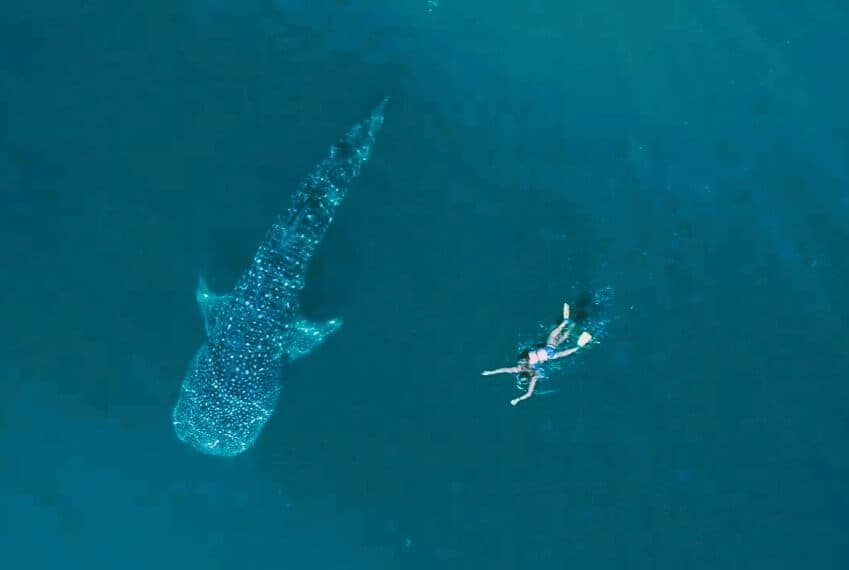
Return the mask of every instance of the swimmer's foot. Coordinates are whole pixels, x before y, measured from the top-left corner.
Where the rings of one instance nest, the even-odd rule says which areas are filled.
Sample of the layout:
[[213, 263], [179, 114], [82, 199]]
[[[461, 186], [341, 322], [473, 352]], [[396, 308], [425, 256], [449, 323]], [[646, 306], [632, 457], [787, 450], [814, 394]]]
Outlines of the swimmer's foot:
[[585, 331], [581, 333], [581, 334], [577, 342], [578, 347], [585, 347], [593, 338], [589, 332]]
[[563, 306], [563, 320], [565, 321], [569, 319], [570, 313], [570, 307], [568, 303], [564, 303]]

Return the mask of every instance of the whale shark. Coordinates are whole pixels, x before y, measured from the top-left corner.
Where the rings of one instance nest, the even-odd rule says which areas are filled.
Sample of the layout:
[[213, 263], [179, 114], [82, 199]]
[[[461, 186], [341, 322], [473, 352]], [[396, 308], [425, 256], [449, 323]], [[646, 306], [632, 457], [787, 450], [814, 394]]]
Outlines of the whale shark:
[[256, 252], [249, 267], [241, 276], [231, 293], [219, 295], [212, 292], [202, 276], [199, 280], [196, 295], [207, 337], [189, 363], [172, 416], [173, 426], [178, 439], [205, 454], [227, 457], [235, 456], [252, 447], [274, 411], [282, 388], [282, 372], [286, 364], [310, 353], [342, 324], [338, 318], [314, 324], [299, 315], [299, 295], [305, 284], [305, 274], [310, 260], [325, 234], [351, 183], [368, 159], [377, 134], [383, 123], [385, 105], [388, 99], [384, 99], [373, 110], [368, 118], [352, 127], [330, 150], [329, 155], [310, 172], [294, 193], [292, 205], [284, 215], [277, 218]]

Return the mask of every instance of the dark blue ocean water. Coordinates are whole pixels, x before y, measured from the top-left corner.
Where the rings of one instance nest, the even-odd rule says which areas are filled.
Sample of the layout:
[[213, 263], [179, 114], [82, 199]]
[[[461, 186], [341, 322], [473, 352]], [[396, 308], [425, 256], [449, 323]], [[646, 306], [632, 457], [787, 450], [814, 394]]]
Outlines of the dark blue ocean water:
[[[844, 568], [849, 564], [847, 421], [849, 228], [849, 94], [846, 2], [551, 1], [386, 0], [162, 0], [6, 3], [0, 14], [0, 565], [12, 569], [291, 569]], [[188, 361], [204, 336], [193, 290], [200, 272], [221, 292], [230, 288], [300, 180], [339, 136], [388, 94], [391, 98], [372, 158], [352, 189], [310, 269], [303, 312], [314, 319], [343, 318], [345, 326], [312, 355], [290, 366], [277, 412], [254, 448], [232, 460], [203, 456], [176, 440], [169, 417]], [[594, 327], [600, 341], [552, 374], [547, 386], [560, 391], [510, 407], [517, 392], [508, 376], [480, 377], [481, 369], [512, 365], [521, 345], [542, 341], [567, 299]]]

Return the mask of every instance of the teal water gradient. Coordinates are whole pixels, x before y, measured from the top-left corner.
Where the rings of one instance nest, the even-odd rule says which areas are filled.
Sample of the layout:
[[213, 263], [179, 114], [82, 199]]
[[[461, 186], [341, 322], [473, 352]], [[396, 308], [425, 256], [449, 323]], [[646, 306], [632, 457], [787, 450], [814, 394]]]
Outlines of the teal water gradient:
[[[11, 3], [0, 18], [0, 261], [3, 269], [0, 340], [0, 545], [10, 568], [568, 568], [843, 568], [847, 565], [846, 347], [849, 132], [845, 6], [796, 2], [490, 2], [445, 0], [430, 14], [425, 1], [94, 2], [83, 5]], [[303, 311], [314, 321], [340, 316], [346, 325], [289, 373], [276, 414], [253, 449], [235, 460], [213, 460], [178, 445], [168, 419], [187, 357], [203, 338], [193, 290], [200, 272], [217, 291], [230, 289], [274, 216], [333, 140], [387, 93], [393, 98], [370, 163], [342, 206], [309, 274]], [[551, 376], [557, 393], [510, 407], [515, 391], [508, 377], [481, 378], [484, 368], [509, 365], [520, 345], [542, 339], [564, 300], [580, 300], [605, 287], [615, 292], [601, 316], [610, 321], [603, 341]]]

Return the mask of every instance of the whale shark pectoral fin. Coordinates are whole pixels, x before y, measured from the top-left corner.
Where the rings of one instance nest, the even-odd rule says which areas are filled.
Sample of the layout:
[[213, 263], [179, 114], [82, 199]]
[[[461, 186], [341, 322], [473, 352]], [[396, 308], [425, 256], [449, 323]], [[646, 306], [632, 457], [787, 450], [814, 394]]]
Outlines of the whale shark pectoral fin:
[[200, 308], [207, 334], [208, 336], [214, 328], [221, 308], [229, 299], [229, 295], [217, 295], [211, 292], [203, 276], [200, 275], [196, 292], [196, 299]]
[[289, 341], [285, 347], [281, 346], [282, 351], [289, 355], [291, 360], [295, 360], [308, 354], [320, 344], [331, 334], [341, 327], [342, 323], [341, 319], [332, 319], [322, 323], [312, 323], [305, 320], [300, 320], [296, 322]]

